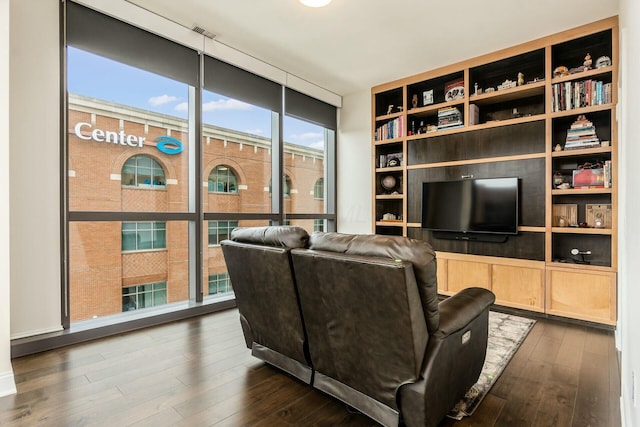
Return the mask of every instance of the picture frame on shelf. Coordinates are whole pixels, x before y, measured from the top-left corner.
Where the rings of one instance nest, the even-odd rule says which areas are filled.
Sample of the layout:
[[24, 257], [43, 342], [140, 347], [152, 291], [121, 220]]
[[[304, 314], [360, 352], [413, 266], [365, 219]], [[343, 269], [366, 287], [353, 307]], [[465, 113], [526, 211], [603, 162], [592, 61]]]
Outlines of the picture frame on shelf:
[[433, 90], [433, 89], [422, 92], [424, 93], [423, 94], [423, 106], [429, 105], [434, 103]]
[[598, 169], [578, 169], [573, 171], [572, 187], [576, 188], [604, 188], [605, 184], [604, 173], [604, 169], [600, 168]]
[[380, 154], [378, 163], [378, 167], [380, 168], [397, 167], [402, 166], [403, 156], [403, 152], [398, 152], [400, 153]]

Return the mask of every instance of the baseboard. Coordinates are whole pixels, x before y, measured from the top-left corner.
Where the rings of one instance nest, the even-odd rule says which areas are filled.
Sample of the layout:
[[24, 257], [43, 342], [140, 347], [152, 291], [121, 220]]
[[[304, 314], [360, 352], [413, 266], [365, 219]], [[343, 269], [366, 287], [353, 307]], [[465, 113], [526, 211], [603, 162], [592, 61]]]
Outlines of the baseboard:
[[0, 397], [11, 395], [17, 393], [14, 376], [13, 372], [8, 372], [0, 375]]

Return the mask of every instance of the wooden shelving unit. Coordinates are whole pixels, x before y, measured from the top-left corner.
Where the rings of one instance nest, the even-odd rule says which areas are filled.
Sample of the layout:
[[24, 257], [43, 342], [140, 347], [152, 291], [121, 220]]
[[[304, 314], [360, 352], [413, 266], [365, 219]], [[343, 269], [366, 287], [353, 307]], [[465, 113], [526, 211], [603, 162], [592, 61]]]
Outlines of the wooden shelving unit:
[[[382, 126], [392, 121], [402, 127], [401, 134], [389, 139], [372, 139], [374, 156], [373, 193], [374, 233], [402, 235], [429, 241], [438, 252], [440, 293], [449, 295], [466, 286], [483, 286], [493, 290], [502, 305], [611, 325], [616, 323], [617, 234], [617, 160], [618, 144], [616, 115], [619, 54], [617, 16], [527, 43], [388, 83], [372, 88], [372, 136]], [[460, 179], [462, 175], [472, 175], [476, 178], [518, 176], [521, 184], [519, 233], [503, 243], [484, 243], [443, 241], [421, 227], [422, 182]], [[598, 164], [611, 163], [611, 188], [555, 188], [554, 172], [568, 174], [589, 164]], [[553, 225], [553, 204], [576, 204], [578, 222], [585, 222], [587, 204], [610, 205], [611, 228], [602, 228]], [[594, 86], [610, 87], [608, 100], [603, 88], [599, 104], [559, 111], [558, 90], [595, 80]], [[581, 114], [592, 122], [602, 145], [590, 148], [558, 151], [557, 146], [564, 147], [568, 128]], [[437, 130], [438, 110], [451, 107], [459, 109], [462, 126]], [[455, 99], [445, 98], [447, 84], [462, 81], [465, 96]], [[401, 153], [402, 165], [391, 167], [380, 164], [381, 158]], [[570, 253], [573, 248], [592, 253], [585, 258], [590, 264], [582, 264]], [[500, 90], [496, 87], [507, 80], [517, 82], [519, 72], [524, 74], [524, 83]], [[564, 76], [553, 76], [557, 66], [574, 67], [574, 73]], [[395, 178], [397, 188], [383, 188], [380, 182], [389, 175]], [[602, 56], [609, 56], [612, 64], [595, 69], [596, 60]], [[578, 71], [587, 54], [591, 55], [593, 69]], [[423, 94], [429, 91], [434, 102], [424, 105]], [[478, 121], [471, 121], [471, 108], [479, 110]], [[382, 221], [383, 215], [390, 213], [396, 217], [396, 221]], [[583, 98], [580, 105], [592, 104]]]

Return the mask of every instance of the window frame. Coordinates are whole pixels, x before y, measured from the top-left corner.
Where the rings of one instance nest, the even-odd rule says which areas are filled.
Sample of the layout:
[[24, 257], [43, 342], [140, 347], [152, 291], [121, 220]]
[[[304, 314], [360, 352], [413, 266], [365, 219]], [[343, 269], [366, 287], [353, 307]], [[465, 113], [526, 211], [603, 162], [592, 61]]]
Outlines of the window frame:
[[[220, 220], [209, 220], [207, 225], [208, 233], [207, 232], [208, 240], [208, 246], [211, 247], [220, 246], [221, 240], [225, 240], [225, 238], [221, 239], [220, 240], [220, 236], [227, 236], [226, 239], [228, 239], [233, 229], [234, 228], [238, 227], [238, 221], [234, 221], [232, 220], [228, 221]], [[212, 235], [211, 232], [212, 228], [212, 224], [216, 224], [218, 226], [214, 228], [218, 231], [215, 234], [216, 238], [216, 243], [211, 243], [211, 239]], [[227, 223], [226, 227], [219, 227], [220, 223]], [[219, 230], [226, 229], [228, 233], [220, 233]], [[233, 222], [236, 225], [232, 225]]]
[[[124, 254], [129, 253], [142, 252], [166, 250], [167, 248], [167, 227], [165, 221], [122, 221], [121, 228], [121, 252]], [[134, 234], [129, 232], [132, 230], [125, 230], [125, 224], [128, 225], [135, 224], [135, 249], [125, 249], [125, 240], [130, 240], [125, 238], [125, 231], [129, 234]], [[149, 240], [152, 248], [140, 248], [140, 232], [149, 233], [151, 237]], [[161, 231], [165, 232], [163, 242], [165, 246], [155, 246], [156, 238], [156, 233]], [[149, 224], [150, 228], [140, 228], [140, 224]], [[155, 224], [163, 224], [163, 228], [157, 228]]]
[[[208, 178], [207, 185], [208, 189], [208, 193], [213, 194], [238, 194], [238, 190], [239, 182], [238, 175], [232, 167], [225, 164], [221, 164], [214, 167], [211, 171]], [[219, 178], [220, 177], [219, 168], [223, 168], [222, 167], [226, 168], [226, 179], [221, 181]], [[224, 191], [219, 191], [212, 188], [218, 187], [221, 182], [228, 190]], [[235, 188], [231, 192], [230, 189], [231, 185], [230, 178], [233, 177], [234, 183]], [[211, 178], [214, 173], [216, 173], [216, 180], [213, 182]]]
[[[224, 272], [222, 273], [216, 273], [208, 275], [208, 296], [221, 296], [232, 295], [234, 291], [232, 285], [228, 272]], [[212, 283], [215, 283], [217, 288], [221, 282], [224, 282], [227, 289], [225, 292], [221, 292], [217, 291], [215, 293], [211, 293]]]
[[[135, 311], [142, 310], [167, 304], [168, 294], [168, 284], [166, 280], [165, 281], [161, 281], [125, 286], [122, 287], [122, 312]], [[141, 308], [138, 307], [139, 301], [139, 295], [150, 294], [151, 294], [151, 298], [152, 304]], [[135, 308], [128, 310], [124, 310], [124, 297], [130, 297], [135, 294]], [[156, 304], [156, 299], [155, 297], [156, 293], [160, 293], [160, 291], [164, 291], [164, 302], [162, 303]], [[152, 286], [151, 291], [140, 291], [137, 289], [146, 286]], [[130, 289], [135, 287], [135, 292], [131, 293], [125, 294], [125, 289]], [[164, 287], [160, 289], [155, 289], [156, 285], [163, 285]]]
[[[145, 154], [137, 154], [128, 158], [123, 165], [121, 171], [121, 184], [122, 188], [151, 189], [162, 190], [166, 190], [166, 172], [162, 164], [152, 156]], [[150, 183], [139, 183], [138, 181], [139, 173], [138, 172], [140, 168], [146, 167], [138, 165], [138, 160], [143, 159], [149, 159], [151, 163], [150, 169], [151, 173]], [[134, 168], [134, 184], [125, 184], [123, 179], [124, 175], [124, 170], [126, 166]], [[158, 170], [162, 171], [162, 184], [158, 183], [156, 185], [156, 176], [155, 171]], [[137, 161], [135, 165], [128, 165], [128, 163], [133, 160]]]

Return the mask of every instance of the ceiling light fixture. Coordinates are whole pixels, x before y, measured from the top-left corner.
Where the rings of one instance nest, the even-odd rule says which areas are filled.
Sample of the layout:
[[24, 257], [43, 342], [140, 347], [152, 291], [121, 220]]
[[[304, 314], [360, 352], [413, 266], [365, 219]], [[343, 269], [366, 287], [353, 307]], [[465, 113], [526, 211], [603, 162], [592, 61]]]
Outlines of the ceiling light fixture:
[[300, 0], [301, 3], [306, 6], [318, 8], [319, 7], [323, 7], [329, 4], [332, 0]]

